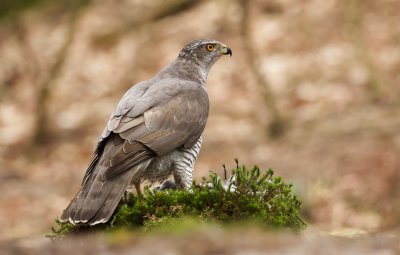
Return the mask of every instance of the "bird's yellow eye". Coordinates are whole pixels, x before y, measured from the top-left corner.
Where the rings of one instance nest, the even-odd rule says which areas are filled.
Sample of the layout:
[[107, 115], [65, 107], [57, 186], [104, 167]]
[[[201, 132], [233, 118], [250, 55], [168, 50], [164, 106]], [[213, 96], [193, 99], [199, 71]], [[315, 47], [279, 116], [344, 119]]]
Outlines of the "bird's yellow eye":
[[214, 45], [210, 44], [207, 45], [207, 50], [209, 51], [213, 51], [214, 49]]

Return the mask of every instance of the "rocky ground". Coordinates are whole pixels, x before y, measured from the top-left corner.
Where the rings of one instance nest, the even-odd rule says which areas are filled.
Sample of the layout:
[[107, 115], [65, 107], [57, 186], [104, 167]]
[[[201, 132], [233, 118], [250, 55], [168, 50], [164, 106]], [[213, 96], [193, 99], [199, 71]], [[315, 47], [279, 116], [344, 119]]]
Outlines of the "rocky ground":
[[4, 241], [0, 243], [2, 254], [27, 254], [60, 255], [73, 253], [77, 255], [104, 254], [168, 254], [172, 255], [187, 254], [218, 254], [251, 255], [266, 254], [287, 255], [291, 254], [306, 255], [330, 254], [357, 255], [394, 255], [400, 253], [399, 238], [398, 232], [388, 232], [377, 234], [366, 234], [361, 232], [353, 231], [326, 233], [310, 229], [300, 234], [280, 232], [270, 232], [254, 228], [224, 229], [214, 226], [202, 226], [188, 232], [161, 232], [148, 235], [132, 232], [123, 232], [106, 235], [98, 235], [80, 236], [57, 242], [52, 242], [44, 237], [9, 241]]

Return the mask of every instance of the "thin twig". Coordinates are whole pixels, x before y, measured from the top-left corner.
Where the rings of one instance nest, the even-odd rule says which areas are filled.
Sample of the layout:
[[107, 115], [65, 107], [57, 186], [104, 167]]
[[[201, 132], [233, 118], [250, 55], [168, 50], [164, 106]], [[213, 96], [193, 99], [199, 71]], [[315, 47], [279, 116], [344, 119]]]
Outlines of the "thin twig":
[[68, 54], [69, 49], [73, 42], [76, 28], [80, 14], [80, 8], [76, 7], [73, 11], [70, 18], [67, 32], [65, 41], [63, 45], [59, 51], [57, 55], [55, 63], [51, 66], [48, 77], [39, 85], [36, 101], [36, 117], [34, 127], [34, 131], [32, 139], [31, 145], [41, 144], [45, 139], [46, 135], [48, 131], [48, 102], [50, 98], [50, 94], [53, 87], [62, 70], [64, 64]]
[[253, 45], [251, 39], [250, 32], [249, 5], [251, 1], [245, 0], [238, 0], [242, 10], [241, 31], [241, 35], [242, 41], [245, 51], [248, 64], [251, 72], [255, 79], [259, 89], [263, 98], [263, 102], [272, 114], [272, 120], [269, 129], [271, 136], [277, 136], [282, 134], [284, 130], [285, 123], [280, 113], [277, 108], [276, 98], [271, 89], [270, 85], [264, 77], [262, 71], [256, 66], [257, 60], [256, 55], [252, 46]]

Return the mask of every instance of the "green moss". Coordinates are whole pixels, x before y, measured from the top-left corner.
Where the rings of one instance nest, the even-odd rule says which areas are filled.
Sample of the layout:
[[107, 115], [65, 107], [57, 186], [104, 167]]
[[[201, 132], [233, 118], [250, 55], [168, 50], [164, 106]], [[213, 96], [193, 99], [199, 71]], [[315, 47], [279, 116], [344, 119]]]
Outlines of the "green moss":
[[58, 229], [53, 229], [53, 238], [84, 230], [114, 230], [122, 228], [140, 229], [146, 231], [155, 228], [173, 226], [181, 219], [192, 218], [202, 222], [214, 222], [226, 224], [241, 222], [255, 222], [259, 225], [271, 228], [287, 228], [295, 230], [301, 230], [306, 226], [299, 213], [301, 202], [292, 192], [292, 185], [284, 182], [281, 177], [275, 177], [272, 168], [262, 172], [257, 165], [248, 170], [244, 165], [240, 167], [236, 159], [236, 166], [232, 171], [231, 177], [227, 178], [225, 166], [225, 178], [221, 179], [215, 172], [211, 172], [208, 178], [203, 178], [199, 184], [194, 182], [190, 190], [174, 190], [158, 191], [145, 187], [144, 197], [139, 197], [132, 195], [120, 205], [113, 217], [108, 223], [99, 225], [94, 228], [88, 227], [79, 227], [57, 221]]

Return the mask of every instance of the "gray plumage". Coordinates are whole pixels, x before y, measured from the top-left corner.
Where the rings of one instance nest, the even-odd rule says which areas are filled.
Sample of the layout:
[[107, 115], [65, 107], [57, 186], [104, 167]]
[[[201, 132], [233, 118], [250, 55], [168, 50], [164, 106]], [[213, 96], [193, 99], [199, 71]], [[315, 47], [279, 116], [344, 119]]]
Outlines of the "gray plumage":
[[128, 185], [132, 183], [140, 192], [140, 183], [145, 180], [153, 181], [161, 181], [173, 174], [176, 188], [187, 188], [191, 185], [195, 162], [199, 153], [202, 141], [202, 134], [206, 124], [209, 110], [209, 102], [206, 87], [206, 79], [211, 66], [223, 55], [232, 54], [231, 50], [221, 43], [215, 40], [198, 40], [190, 43], [183, 48], [175, 60], [151, 79], [137, 84], [128, 90], [121, 100], [112, 114], [101, 136], [91, 162], [84, 176], [81, 189], [61, 216], [61, 221], [69, 221], [74, 224], [87, 224], [92, 225], [108, 221], [112, 215]]

